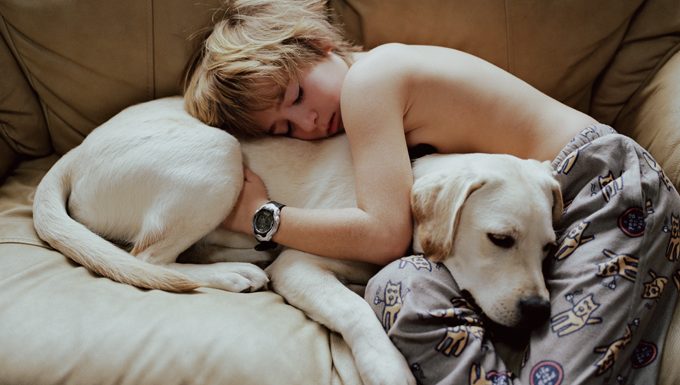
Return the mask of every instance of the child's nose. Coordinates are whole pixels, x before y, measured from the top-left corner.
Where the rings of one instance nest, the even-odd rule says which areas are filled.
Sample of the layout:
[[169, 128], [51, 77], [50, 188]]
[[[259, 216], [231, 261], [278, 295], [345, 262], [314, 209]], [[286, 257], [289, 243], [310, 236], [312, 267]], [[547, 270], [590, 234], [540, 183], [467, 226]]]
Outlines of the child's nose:
[[315, 130], [317, 123], [318, 115], [315, 111], [311, 110], [301, 111], [298, 120], [298, 125], [300, 129], [306, 132], [310, 132]]

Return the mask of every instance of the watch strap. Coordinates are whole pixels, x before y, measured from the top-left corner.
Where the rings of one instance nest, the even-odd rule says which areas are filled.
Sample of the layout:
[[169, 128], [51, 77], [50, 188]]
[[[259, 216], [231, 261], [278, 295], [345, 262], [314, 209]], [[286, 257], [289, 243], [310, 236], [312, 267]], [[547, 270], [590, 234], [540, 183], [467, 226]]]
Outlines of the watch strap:
[[278, 247], [278, 243], [271, 241], [265, 241], [263, 242], [257, 242], [259, 243], [254, 246], [255, 251], [265, 251], [274, 249]]

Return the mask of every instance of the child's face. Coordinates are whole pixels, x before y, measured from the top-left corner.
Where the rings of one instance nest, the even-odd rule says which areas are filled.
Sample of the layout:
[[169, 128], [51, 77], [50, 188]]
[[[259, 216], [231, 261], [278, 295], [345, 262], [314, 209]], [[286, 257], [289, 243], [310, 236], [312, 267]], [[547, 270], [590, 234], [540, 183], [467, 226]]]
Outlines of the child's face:
[[258, 111], [253, 114], [254, 119], [264, 132], [274, 135], [285, 135], [304, 140], [312, 140], [325, 138], [336, 134], [344, 130], [340, 110], [340, 98], [343, 82], [349, 66], [335, 53], [329, 52], [325, 59], [304, 71], [299, 83], [296, 79], [292, 79], [285, 91], [282, 102], [278, 105], [262, 111]]

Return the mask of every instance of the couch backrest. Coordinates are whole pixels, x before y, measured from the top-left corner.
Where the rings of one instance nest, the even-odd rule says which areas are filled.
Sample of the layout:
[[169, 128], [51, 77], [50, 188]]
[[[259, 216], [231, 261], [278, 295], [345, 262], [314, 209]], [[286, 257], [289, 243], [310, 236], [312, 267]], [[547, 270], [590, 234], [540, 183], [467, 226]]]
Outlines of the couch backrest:
[[[0, 176], [6, 171], [8, 162], [17, 155], [42, 156], [52, 151], [63, 153], [78, 144], [90, 131], [126, 106], [151, 99], [179, 93], [181, 73], [195, 45], [188, 37], [208, 24], [222, 0], [179, 0], [53, 1], [0, 0], [0, 65], [3, 71], [0, 84]], [[584, 111], [592, 111], [604, 122], [612, 122], [623, 104], [641, 83], [648, 78], [676, 42], [680, 21], [671, 10], [677, 8], [677, 0], [580, 0], [558, 1], [528, 0], [329, 0], [350, 37], [367, 48], [386, 42], [395, 41], [449, 46], [476, 54], [512, 72], [552, 96]]]
[[[23, 132], [36, 141], [28, 155], [44, 155], [43, 141], [45, 126], [49, 132], [52, 146], [59, 153], [63, 153], [76, 145], [95, 127], [126, 106], [150, 99], [179, 93], [180, 74], [193, 46], [187, 38], [199, 28], [208, 24], [214, 8], [221, 3], [217, 0], [188, 1], [184, 0], [45, 1], [4, 0], [0, 4], [2, 34], [18, 63], [16, 74], [12, 74], [13, 88], [21, 89], [21, 96], [32, 95], [30, 115], [41, 117], [46, 124], [37, 124], [31, 121], [10, 121], [12, 132]], [[0, 110], [5, 110], [5, 99]]]

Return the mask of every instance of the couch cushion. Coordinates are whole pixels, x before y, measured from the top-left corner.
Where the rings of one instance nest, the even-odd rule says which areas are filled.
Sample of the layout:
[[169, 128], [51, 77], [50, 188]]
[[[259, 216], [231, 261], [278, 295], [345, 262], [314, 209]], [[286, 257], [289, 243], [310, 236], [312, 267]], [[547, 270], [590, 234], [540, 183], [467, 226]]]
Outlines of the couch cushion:
[[680, 51], [678, 51], [649, 79], [637, 90], [619, 114], [617, 126], [617, 130], [636, 139], [642, 146], [649, 150], [654, 157], [662, 166], [665, 172], [677, 188], [680, 188], [680, 131], [678, 123], [680, 119], [680, 110], [678, 100], [680, 100]]
[[619, 49], [595, 88], [590, 112], [599, 120], [610, 124], [615, 127], [622, 126], [622, 110], [632, 96], [642, 88], [671, 56], [680, 49], [680, 5], [677, 0], [656, 0], [642, 2], [637, 9], [635, 15], [627, 26], [627, 31]]
[[0, 185], [5, 177], [9, 172], [15, 164], [18, 157], [17, 153], [10, 147], [9, 143], [5, 141], [6, 140], [0, 137]]
[[[51, 152], [48, 135], [39, 100], [24, 74], [23, 62], [17, 61], [13, 53], [13, 46], [0, 36], [0, 66], [2, 73], [0, 80], [0, 134], [13, 148], [17, 153], [32, 156], [45, 156]], [[0, 12], [0, 32], [4, 33], [11, 27]]]
[[72, 383], [169, 384], [358, 384], [359, 380], [351, 354], [341, 338], [309, 319], [300, 311], [286, 304], [282, 298], [273, 292], [241, 294], [205, 289], [189, 294], [176, 294], [153, 290], [142, 290], [95, 276], [58, 253], [42, 245], [32, 228], [31, 207], [34, 188], [55, 157], [22, 163], [0, 189], [0, 342], [0, 383], [48, 384]]
[[[194, 45], [187, 37], [207, 24], [220, 1], [214, 0], [196, 2], [180, 0], [148, 1], [125, 0], [112, 2], [67, 1], [27, 2], [23, 0], [0, 1], [0, 12], [6, 24], [2, 33], [20, 59], [25, 74], [41, 101], [44, 115], [56, 150], [62, 154], [82, 141], [86, 134], [125, 107], [149, 99], [180, 93], [181, 73]], [[31, 116], [43, 116], [31, 110]]]
[[[23, 74], [20, 64], [17, 62], [4, 38], [0, 35], [0, 68], [2, 68], [2, 76], [0, 76], [0, 181], [11, 168], [19, 155], [38, 156], [45, 156], [51, 152], [49, 137], [37, 97]], [[4, 18], [0, 15], [0, 32], [7, 28]]]

